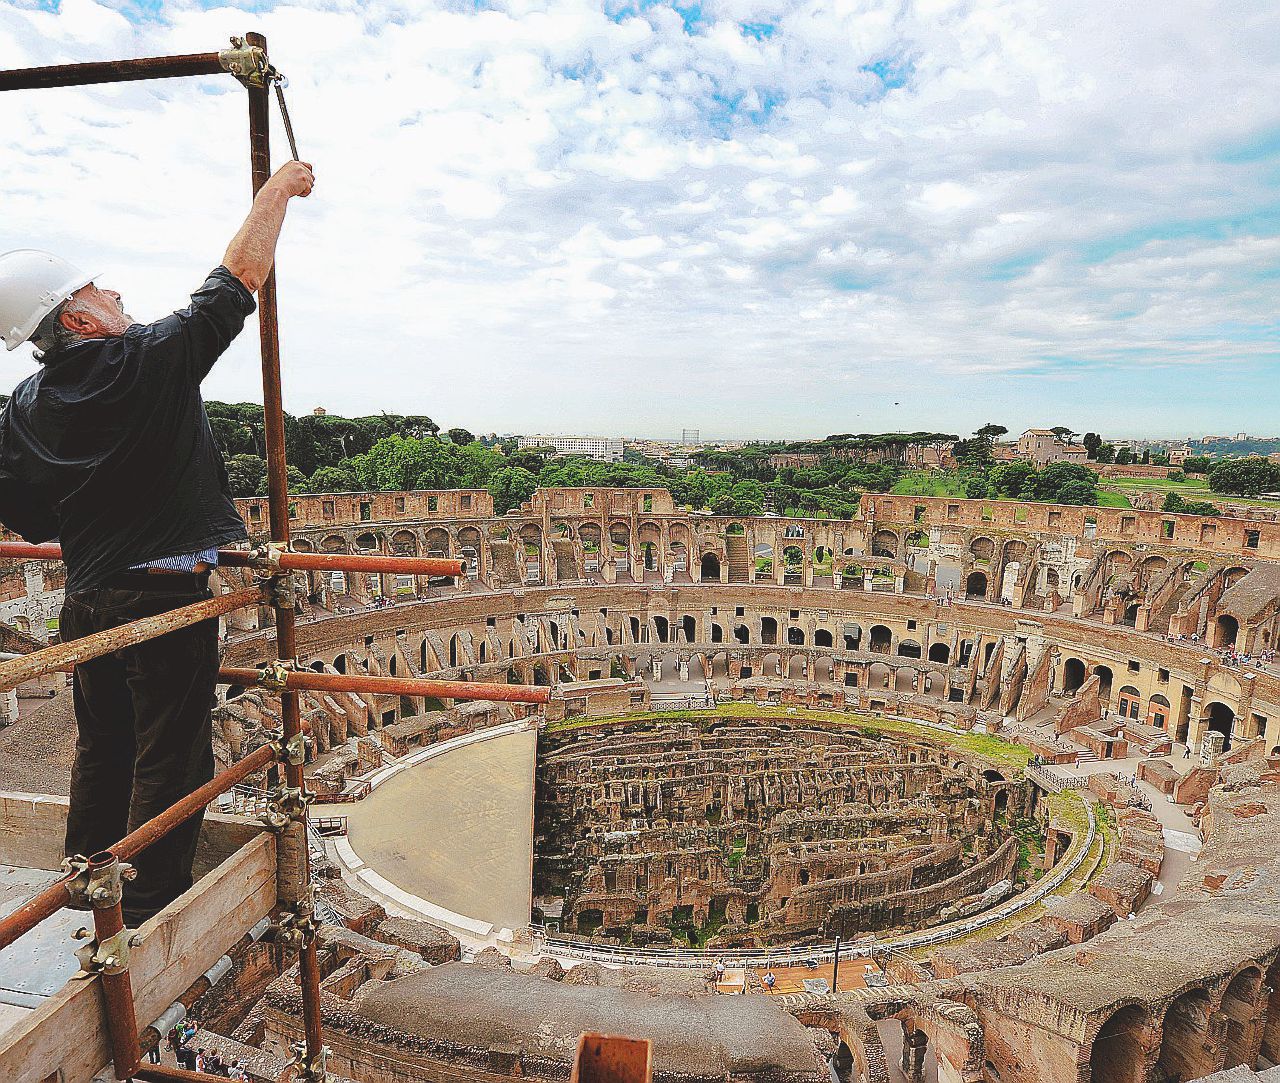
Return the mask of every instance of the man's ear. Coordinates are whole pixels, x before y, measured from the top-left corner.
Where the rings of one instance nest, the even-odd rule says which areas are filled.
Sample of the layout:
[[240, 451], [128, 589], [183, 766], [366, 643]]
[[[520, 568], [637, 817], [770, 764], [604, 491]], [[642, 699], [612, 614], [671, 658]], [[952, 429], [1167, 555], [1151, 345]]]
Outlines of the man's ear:
[[100, 330], [98, 322], [90, 315], [72, 310], [61, 313], [58, 320], [65, 329], [75, 334], [84, 336]]

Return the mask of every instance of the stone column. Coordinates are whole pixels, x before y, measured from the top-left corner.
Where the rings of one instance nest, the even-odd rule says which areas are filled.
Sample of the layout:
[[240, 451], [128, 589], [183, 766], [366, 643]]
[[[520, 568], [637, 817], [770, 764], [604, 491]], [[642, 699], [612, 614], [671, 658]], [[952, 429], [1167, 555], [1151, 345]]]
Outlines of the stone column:
[[913, 1083], [919, 1083], [923, 1078], [924, 1062], [928, 1044], [927, 1035], [921, 1030], [908, 1029], [909, 1025], [904, 1020], [903, 1027], [903, 1050], [900, 1064], [903, 1074]]

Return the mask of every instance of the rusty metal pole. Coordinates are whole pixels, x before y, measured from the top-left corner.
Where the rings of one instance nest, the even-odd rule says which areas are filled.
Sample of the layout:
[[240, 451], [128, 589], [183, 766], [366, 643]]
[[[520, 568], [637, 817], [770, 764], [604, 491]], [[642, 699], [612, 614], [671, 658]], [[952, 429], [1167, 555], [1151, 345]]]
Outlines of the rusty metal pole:
[[212, 619], [263, 600], [262, 587], [253, 587], [221, 595], [182, 607], [40, 650], [0, 664], [0, 692], [9, 690], [26, 681], [66, 668], [191, 625]]
[[83, 969], [97, 975], [102, 987], [106, 1018], [115, 1073], [118, 1080], [129, 1080], [142, 1057], [128, 966], [128, 932], [125, 928], [122, 915], [122, 881], [130, 871], [113, 852], [105, 851], [89, 857], [87, 871], [87, 900], [93, 908], [94, 940], [81, 953]]
[[[276, 273], [273, 266], [258, 293], [264, 408], [264, 437], [267, 464], [269, 525], [272, 541], [287, 549], [289, 541], [288, 492], [277, 309]], [[305, 1060], [300, 1078], [314, 1078], [324, 1059], [319, 991], [320, 977], [314, 932], [306, 937], [299, 951], [300, 982], [306, 1043]], [[254, 197], [271, 176], [269, 87], [247, 85], [252, 184]], [[309, 904], [311, 889], [310, 855], [306, 837], [306, 805], [293, 825], [303, 882], [289, 886], [289, 898], [300, 910]], [[297, 655], [295, 617], [292, 601], [286, 597], [275, 603], [276, 658], [292, 660]], [[301, 732], [299, 695], [296, 691], [281, 691], [281, 711], [284, 742]], [[287, 761], [283, 764], [287, 786], [306, 793], [303, 765]], [[260, 48], [268, 55], [266, 37], [251, 31], [245, 38], [247, 45]]]
[[[119, 859], [128, 860], [209, 805], [216, 797], [230, 790], [268, 764], [276, 761], [276, 751], [269, 745], [264, 745], [170, 807], [153, 819], [141, 825], [113, 846], [112, 851]], [[46, 888], [0, 920], [0, 951], [8, 946], [69, 903], [70, 899], [67, 889], [72, 877], [65, 877]]]
[[387, 677], [358, 674], [319, 673], [308, 669], [288, 670], [225, 667], [219, 671], [219, 683], [248, 687], [255, 686], [276, 687], [279, 681], [290, 691], [348, 692], [358, 694], [416, 696], [473, 701], [478, 700], [541, 704], [551, 701], [550, 687], [413, 678]]
[[58, 65], [0, 72], [0, 91], [40, 89], [114, 82], [209, 75], [226, 72], [218, 52]]

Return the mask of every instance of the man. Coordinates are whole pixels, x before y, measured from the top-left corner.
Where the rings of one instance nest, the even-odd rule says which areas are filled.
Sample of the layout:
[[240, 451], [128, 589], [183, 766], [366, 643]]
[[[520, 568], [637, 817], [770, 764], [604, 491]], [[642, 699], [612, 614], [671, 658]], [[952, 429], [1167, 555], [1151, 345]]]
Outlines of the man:
[[[25, 250], [0, 255], [0, 337], [9, 351], [31, 340], [42, 368], [19, 385], [0, 417], [0, 522], [33, 543], [60, 537], [68, 577], [59, 633], [67, 641], [209, 598], [208, 577], [220, 546], [246, 538], [198, 387], [256, 307], [252, 296], [268, 276], [289, 200], [310, 194], [314, 180], [310, 165], [290, 161], [265, 184], [223, 258], [184, 310], [144, 326], [126, 314], [119, 296], [53, 255]], [[211, 709], [219, 660], [216, 620], [210, 620], [76, 666], [73, 689], [78, 736], [71, 780], [65, 853], [91, 856], [212, 778]], [[191, 870], [201, 819], [196, 816], [136, 857], [137, 878], [125, 887], [124, 917], [136, 927], [192, 885]]]

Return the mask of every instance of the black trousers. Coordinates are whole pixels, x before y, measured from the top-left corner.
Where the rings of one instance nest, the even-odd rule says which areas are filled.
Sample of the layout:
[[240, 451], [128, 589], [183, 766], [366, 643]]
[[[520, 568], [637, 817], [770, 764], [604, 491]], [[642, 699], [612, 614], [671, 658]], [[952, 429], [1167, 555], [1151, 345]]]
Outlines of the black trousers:
[[[91, 855], [106, 848], [213, 777], [211, 712], [219, 660], [217, 619], [211, 619], [78, 665], [74, 672], [74, 699], [78, 736], [70, 786], [70, 807], [65, 844], [65, 854]], [[109, 586], [68, 594], [62, 612], [59, 632], [64, 640], [72, 640], [212, 597], [205, 575], [160, 575], [128, 573], [114, 577]], [[138, 876], [123, 889], [125, 923], [134, 928], [191, 886], [194, 853], [203, 817], [199, 814], [132, 859]]]

